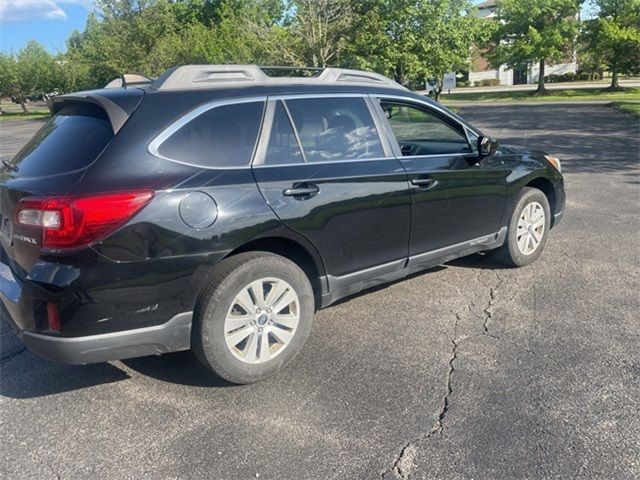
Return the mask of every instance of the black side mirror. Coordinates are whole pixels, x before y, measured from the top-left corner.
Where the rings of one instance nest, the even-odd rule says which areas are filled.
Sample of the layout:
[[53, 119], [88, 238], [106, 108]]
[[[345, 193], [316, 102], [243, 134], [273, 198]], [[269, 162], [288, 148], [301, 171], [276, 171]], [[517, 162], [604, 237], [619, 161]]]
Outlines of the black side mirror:
[[494, 138], [485, 136], [478, 137], [478, 152], [481, 157], [491, 156], [494, 155], [497, 150], [498, 146], [498, 142]]

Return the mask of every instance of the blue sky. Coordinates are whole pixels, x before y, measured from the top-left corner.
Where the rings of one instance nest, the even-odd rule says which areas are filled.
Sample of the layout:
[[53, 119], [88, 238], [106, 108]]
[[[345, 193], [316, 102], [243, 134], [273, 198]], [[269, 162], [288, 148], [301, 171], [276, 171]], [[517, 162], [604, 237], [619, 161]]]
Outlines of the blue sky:
[[[66, 49], [65, 42], [74, 29], [83, 30], [87, 16], [92, 7], [92, 0], [0, 0], [0, 49], [4, 52], [16, 51], [24, 46], [30, 40], [37, 40], [52, 52], [62, 51]], [[590, 10], [590, 0], [583, 9], [583, 13]], [[474, 0], [475, 4], [483, 0]]]
[[85, 26], [87, 15], [92, 6], [92, 0], [0, 0], [0, 47], [3, 52], [16, 51], [22, 47], [30, 40], [37, 40], [52, 52], [65, 50], [65, 41], [74, 29], [82, 30]]

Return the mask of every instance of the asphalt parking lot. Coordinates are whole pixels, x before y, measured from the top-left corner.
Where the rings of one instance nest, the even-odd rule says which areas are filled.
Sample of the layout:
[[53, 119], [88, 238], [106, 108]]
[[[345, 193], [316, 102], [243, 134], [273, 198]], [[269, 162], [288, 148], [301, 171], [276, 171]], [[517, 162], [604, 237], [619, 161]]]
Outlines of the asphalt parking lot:
[[[209, 479], [544, 478], [640, 478], [640, 126], [637, 120], [601, 105], [490, 106], [463, 107], [461, 114], [501, 141], [543, 148], [561, 157], [566, 175], [567, 210], [562, 224], [552, 231], [548, 246], [537, 264], [521, 269], [505, 269], [476, 255], [350, 299], [318, 313], [307, 348], [284, 372], [266, 382], [242, 387], [229, 386], [213, 378], [188, 352], [85, 366], [59, 366], [25, 352], [3, 325], [0, 358], [0, 477], [44, 479]], [[0, 156], [10, 155], [38, 126], [31, 123], [0, 123]]]

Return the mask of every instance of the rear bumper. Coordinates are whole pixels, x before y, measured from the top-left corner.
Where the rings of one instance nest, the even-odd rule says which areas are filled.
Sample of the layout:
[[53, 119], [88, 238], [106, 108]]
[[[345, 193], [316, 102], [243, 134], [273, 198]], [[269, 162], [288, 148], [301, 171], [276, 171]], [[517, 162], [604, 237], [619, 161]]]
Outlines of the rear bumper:
[[15, 278], [8, 265], [0, 262], [0, 290], [1, 314], [29, 350], [38, 355], [57, 362], [72, 364], [81, 364], [101, 362], [185, 350], [190, 348], [192, 312], [179, 313], [163, 324], [99, 334], [65, 337], [50, 333], [36, 333], [25, 328], [30, 322], [25, 320], [33, 311], [33, 303], [25, 289], [25, 285]]
[[174, 317], [166, 323], [161, 325], [117, 332], [80, 337], [58, 337], [28, 332], [18, 332], [19, 337], [32, 353], [57, 362], [69, 364], [86, 364], [180, 351], [189, 349], [192, 319], [192, 312], [185, 312]]

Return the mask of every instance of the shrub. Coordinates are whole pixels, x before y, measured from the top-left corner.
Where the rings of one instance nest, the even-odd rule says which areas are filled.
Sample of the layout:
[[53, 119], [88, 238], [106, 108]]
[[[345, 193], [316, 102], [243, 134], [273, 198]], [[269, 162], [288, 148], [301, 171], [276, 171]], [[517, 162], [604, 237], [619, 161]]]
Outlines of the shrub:
[[468, 87], [470, 86], [470, 82], [467, 80], [458, 80], [457, 83], [457, 87], [461, 88]]
[[483, 79], [480, 83], [482, 84], [480, 85], [485, 87], [489, 86], [496, 86], [500, 85], [500, 81], [497, 79]]

